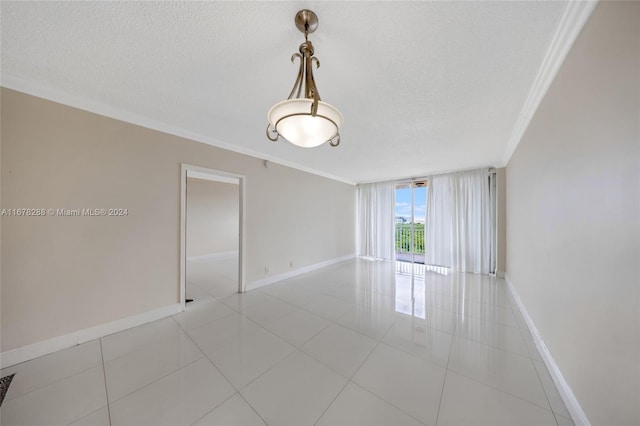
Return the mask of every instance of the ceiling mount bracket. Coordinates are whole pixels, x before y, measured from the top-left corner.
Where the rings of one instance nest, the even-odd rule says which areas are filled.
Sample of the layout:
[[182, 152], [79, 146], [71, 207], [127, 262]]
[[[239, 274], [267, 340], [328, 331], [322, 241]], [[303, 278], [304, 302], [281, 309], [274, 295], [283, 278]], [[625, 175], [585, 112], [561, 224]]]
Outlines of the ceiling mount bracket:
[[298, 12], [295, 17], [295, 24], [298, 29], [306, 36], [311, 33], [315, 32], [318, 26], [318, 18], [316, 14], [312, 11], [307, 9], [303, 9]]

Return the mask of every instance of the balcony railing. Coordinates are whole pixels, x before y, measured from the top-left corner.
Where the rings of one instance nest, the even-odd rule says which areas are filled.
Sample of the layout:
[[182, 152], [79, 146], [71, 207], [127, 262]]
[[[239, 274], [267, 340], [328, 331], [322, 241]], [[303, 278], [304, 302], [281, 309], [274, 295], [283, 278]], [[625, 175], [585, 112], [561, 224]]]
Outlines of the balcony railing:
[[[411, 223], [396, 223], [395, 242], [396, 253], [411, 253]], [[413, 226], [414, 237], [413, 248], [413, 252], [417, 254], [424, 254], [425, 250], [424, 237], [424, 224], [420, 223], [415, 223]]]

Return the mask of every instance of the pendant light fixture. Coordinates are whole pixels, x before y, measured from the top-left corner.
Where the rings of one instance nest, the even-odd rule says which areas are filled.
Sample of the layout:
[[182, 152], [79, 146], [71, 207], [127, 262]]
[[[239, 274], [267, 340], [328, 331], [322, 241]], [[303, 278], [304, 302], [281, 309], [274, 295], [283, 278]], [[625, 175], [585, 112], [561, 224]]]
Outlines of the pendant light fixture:
[[308, 39], [308, 35], [316, 30], [318, 25], [318, 18], [313, 11], [304, 9], [298, 12], [295, 17], [295, 23], [297, 28], [304, 33], [305, 41], [299, 46], [299, 53], [294, 53], [291, 59], [292, 63], [297, 58], [300, 62], [298, 74], [292, 90], [288, 98], [272, 106], [268, 113], [268, 125], [266, 131], [267, 138], [272, 141], [276, 141], [281, 136], [289, 142], [295, 145], [306, 148], [318, 147], [328, 141], [331, 146], [338, 146], [340, 142], [339, 130], [343, 123], [343, 116], [335, 107], [321, 100], [313, 75], [313, 63], [319, 68], [320, 62], [314, 55], [314, 47]]

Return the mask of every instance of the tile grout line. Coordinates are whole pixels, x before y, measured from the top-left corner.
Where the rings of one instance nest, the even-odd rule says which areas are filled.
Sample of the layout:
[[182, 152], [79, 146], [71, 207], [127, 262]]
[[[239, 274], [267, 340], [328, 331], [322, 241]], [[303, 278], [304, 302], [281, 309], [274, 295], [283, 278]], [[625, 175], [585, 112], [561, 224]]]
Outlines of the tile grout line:
[[[368, 338], [375, 341], [375, 345], [363, 360], [358, 367], [354, 372], [347, 380], [351, 381], [370, 357], [373, 353], [378, 347], [382, 341], [383, 338], [386, 337], [387, 333], [390, 331], [391, 327], [384, 334], [380, 340], [371, 339], [371, 337], [367, 336], [364, 337]], [[357, 331], [353, 330], [351, 330], [357, 333], [359, 333]], [[360, 333], [360, 334], [364, 336], [362, 333]]]
[[[449, 350], [449, 352], [445, 369], [445, 374], [443, 380], [442, 389], [437, 411], [436, 414], [435, 425], [437, 426], [439, 418], [444, 392], [447, 377], [449, 370], [449, 366], [451, 355], [453, 349], [453, 345], [455, 340], [455, 336], [454, 334], [454, 338], [452, 338]], [[457, 322], [456, 324], [456, 330], [453, 331], [457, 331]]]
[[[448, 358], [447, 362], [447, 366], [445, 369], [445, 378], [443, 382], [443, 391], [444, 389], [444, 385], [446, 381], [446, 372], [447, 372], [449, 368], [448, 367], [451, 354], [451, 348], [452, 348], [455, 337], [461, 337], [456, 334], [457, 330], [454, 329], [453, 333], [442, 331], [452, 336], [453, 337], [450, 345], [450, 349]], [[374, 349], [375, 350], [379, 345], [379, 343], [383, 343], [384, 338], [389, 332], [393, 326], [392, 324], [392, 327], [388, 330], [387, 331], [383, 337], [377, 341], [376, 345], [367, 358], [370, 356]], [[503, 306], [499, 306], [497, 307], [510, 309], [512, 307], [508, 306], [502, 307]], [[390, 347], [403, 351], [403, 350], [392, 345]], [[507, 353], [512, 353], [510, 351], [506, 351], [499, 348], [495, 348], [503, 351]], [[497, 324], [502, 325], [506, 327], [509, 327], [507, 324], [501, 324], [496, 322]], [[517, 354], [514, 354], [512, 355], [517, 355], [524, 358], [528, 357]], [[360, 334], [363, 334], [359, 332], [359, 331], [351, 329], [351, 330]], [[402, 352], [404, 352], [410, 355], [415, 356], [415, 355], [405, 351]], [[442, 391], [441, 395], [441, 399], [440, 404], [441, 404], [443, 393]], [[395, 407], [396, 406], [392, 404], [387, 401], [386, 402]], [[438, 410], [438, 414], [439, 416], [439, 412], [440, 406], [439, 404]], [[357, 383], [356, 383], [351, 380], [349, 380], [353, 383], [357, 385]], [[471, 302], [478, 303], [477, 301], [473, 301]], [[488, 345], [486, 346], [490, 347], [494, 346]], [[400, 411], [404, 412], [405, 411], [400, 409]], [[488, 306], [492, 306], [493, 308], [493, 305], [486, 305]], [[485, 344], [487, 343], [477, 342], [480, 343]], [[361, 365], [358, 369], [359, 370], [362, 365], [361, 363]], [[477, 319], [481, 320], [483, 319], [479, 318]], [[439, 329], [435, 328], [433, 329], [437, 330]], [[366, 362], [366, 357], [364, 362], [362, 363]], [[370, 393], [372, 392], [368, 391], [366, 391]], [[515, 327], [511, 327], [512, 328], [517, 328]], [[357, 373], [357, 369], [356, 372], [354, 375]], [[456, 314], [455, 311], [454, 314]], [[383, 397], [382, 400], [384, 400]], [[530, 401], [525, 401], [528, 402]], [[409, 413], [404, 413], [407, 414]]]
[[[381, 343], [387, 346], [391, 347], [404, 353], [418, 358], [425, 359], [422, 355], [419, 355], [408, 350], [402, 347], [395, 346], [394, 344], [382, 341], [381, 342]], [[444, 331], [439, 329], [433, 328], [430, 327], [431, 330], [443, 333], [443, 334], [447, 334], [454, 340], [456, 336], [453, 334]]]
[[332, 326], [332, 322], [323, 318], [318, 316], [320, 318], [326, 321], [327, 321], [328, 324], [309, 338], [300, 344], [297, 348], [302, 351], [302, 346], [303, 346], [312, 340], [323, 332], [327, 329]]
[[540, 405], [528, 400], [523, 397], [502, 389], [492, 384], [489, 384], [480, 380], [469, 375], [453, 369], [448, 369], [451, 371], [466, 378], [467, 379], [472, 381], [504, 394], [520, 400], [528, 404], [543, 410], [550, 412], [552, 412], [552, 410], [544, 407]]
[[271, 366], [257, 376], [248, 383], [238, 390], [238, 393], [245, 389], [272, 369], [286, 359], [292, 356], [298, 351], [306, 355], [305, 353], [294, 347], [294, 350], [287, 354], [277, 361]]
[[101, 338], [99, 339], [100, 351], [102, 368], [105, 387], [105, 394], [107, 403], [107, 407], [109, 424], [110, 426], [112, 423], [111, 419], [110, 406], [109, 397], [107, 385], [106, 373], [106, 369], [105, 365], [104, 358], [102, 343], [102, 339]]
[[[314, 313], [306, 310], [303, 308], [286, 301], [270, 295], [266, 293], [261, 293], [276, 299], [280, 300], [295, 307], [296, 308], [312, 315], [314, 315], [329, 322], [329, 324], [321, 330], [315, 334], [309, 339], [299, 346], [294, 345], [288, 342], [261, 324], [244, 315], [242, 312], [238, 312], [242, 317], [252, 322], [264, 330], [293, 347], [294, 351], [286, 355], [272, 366], [242, 388], [244, 389], [260, 377], [266, 373], [286, 358], [292, 355], [296, 350], [318, 362], [340, 376], [344, 377], [344, 376], [310, 354], [302, 350], [302, 346], [307, 343], [325, 330], [333, 325], [344, 328], [368, 339], [376, 341], [376, 345], [367, 356], [360, 365], [360, 367], [377, 346], [378, 342], [377, 340], [358, 331], [338, 323], [334, 320]], [[272, 321], [274, 322], [285, 317], [284, 316]], [[339, 317], [341, 317], [348, 313], [347, 311]]]
[[422, 425], [426, 424], [415, 417], [411, 414], [407, 412], [393, 403], [378, 395], [361, 385], [349, 379], [349, 382], [368, 393], [388, 404], [410, 418]]
[[[526, 336], [524, 332], [526, 331], [530, 336], [530, 332], [528, 329], [524, 330], [520, 327], [521, 322], [519, 321], [524, 321], [522, 314], [517, 306], [514, 306], [510, 304], [509, 308], [510, 308], [512, 314], [516, 322], [517, 328], [521, 337], [525, 344], [527, 350], [528, 358], [533, 360], [529, 346], [527, 344], [527, 340]], [[511, 298], [513, 296], [508, 293], [507, 297]]]
[[233, 393], [233, 394], [226, 398], [217, 405], [215, 406], [191, 423], [190, 422], [190, 426], [195, 424], [216, 409], [225, 403], [238, 393], [239, 395], [238, 391], [237, 391]]
[[[59, 382], [70, 378], [88, 371], [99, 366], [98, 364], [89, 367], [72, 373], [72, 374], [56, 379], [51, 382], [34, 388], [24, 393], [9, 399], [5, 398], [3, 402], [3, 406], [6, 402], [21, 398], [34, 392], [43, 389]], [[48, 356], [53, 354], [48, 354], [40, 357], [17, 364], [13, 366], [7, 367], [3, 370], [8, 370], [20, 365]], [[63, 349], [59, 351], [59, 352], [73, 348], [77, 348], [79, 345], [84, 345], [100, 339], [93, 339], [93, 340], [72, 346], [72, 347]], [[13, 374], [17, 374], [18, 372], [16, 369], [15, 373], [8, 373], [7, 375]], [[54, 352], [54, 354], [58, 352]]]
[[[184, 332], [193, 344], [197, 347], [207, 360], [221, 375], [229, 384], [235, 391], [232, 395], [222, 401], [193, 422], [192, 425], [196, 423], [203, 418], [229, 400], [236, 394], [243, 398], [254, 412], [266, 423], [253, 407], [248, 403], [240, 393], [239, 389], [237, 389], [218, 367], [214, 364], [212, 360], [208, 357], [206, 353], [193, 339], [186, 330]], [[174, 317], [174, 321], [177, 322]]]
[[267, 421], [265, 420], [243, 395], [238, 391], [237, 393], [253, 411], [264, 423], [266, 425], [268, 425]]
[[[145, 328], [149, 328], [162, 322], [166, 322], [176, 326], [175, 321], [171, 315], [170, 317], [166, 317], [143, 324], [137, 326], [129, 329], [123, 330], [119, 332], [108, 335], [94, 340], [100, 340], [100, 344], [102, 347], [102, 340], [107, 338], [121, 334], [124, 334], [133, 330], [141, 330]], [[143, 348], [138, 348], [136, 349], [130, 350], [114, 357], [109, 360], [109, 362], [113, 362], [133, 353]], [[152, 345], [167, 340], [174, 336], [168, 335], [163, 335], [160, 337], [156, 338], [151, 341], [146, 343], [146, 345]], [[181, 327], [177, 325], [178, 334], [183, 331]]]
[[[317, 333], [312, 338], [308, 339], [306, 343], [332, 325], [337, 325], [372, 340], [375, 340], [376, 344], [362, 362], [356, 371], [352, 376], [353, 377], [375, 349], [378, 345], [379, 341], [370, 338], [370, 337], [349, 328], [340, 325], [333, 320], [326, 318], [308, 311], [291, 303], [285, 301], [274, 296], [270, 296], [293, 306], [296, 308], [308, 313], [315, 315], [328, 321], [330, 324]], [[306, 353], [299, 347], [291, 345], [295, 350], [285, 356], [274, 364], [243, 387], [242, 389], [246, 388], [280, 363], [285, 359], [290, 357], [298, 351], [304, 355], [314, 360], [339, 376], [345, 377], [311, 355]], [[318, 418], [314, 424], [317, 423], [324, 414], [330, 407], [344, 389], [351, 381], [349, 378], [346, 378], [346, 383], [335, 396], [324, 411]], [[246, 318], [242, 312], [237, 312], [243, 317], [255, 323], [260, 327], [282, 340], [284, 340], [260, 324], [259, 324], [247, 317]], [[238, 392], [252, 409], [257, 412], [251, 404], [247, 401], [238, 389]], [[261, 419], [267, 423], [262, 417], [258, 414]]]
[[[89, 367], [79, 371], [73, 373], [67, 376], [59, 378], [49, 383], [37, 387], [17, 396], [7, 399], [3, 400], [3, 405], [11, 401], [21, 398], [30, 394], [37, 391], [44, 389], [57, 383], [71, 378], [88, 371], [99, 366], [97, 363], [96, 365]], [[9, 373], [10, 375], [15, 373]], [[6, 368], [11, 368], [10, 366]]]
[[[144, 384], [144, 385], [121, 396], [112, 402], [115, 403], [132, 394], [139, 391], [156, 382], [174, 373], [195, 363], [206, 357], [203, 352], [202, 356], [188, 363], [177, 368], [173, 369], [165, 374], [163, 374], [159, 377], [148, 383]], [[190, 338], [191, 337], [178, 326], [179, 330]], [[127, 354], [115, 358], [109, 362], [121, 358]], [[196, 348], [202, 352], [202, 351], [196, 344]], [[106, 385], [106, 372], [105, 374], [105, 387]], [[103, 364], [103, 372], [104, 370], [104, 362]]]
[[[391, 313], [393, 320], [390, 325], [388, 329], [384, 332], [382, 336], [379, 338], [374, 337], [365, 333], [360, 330], [356, 329], [349, 325], [338, 322], [342, 318], [347, 316], [351, 312], [347, 311], [334, 321], [333, 322], [337, 325], [352, 331], [377, 342], [381, 342], [388, 333], [395, 325], [399, 319], [396, 315], [396, 312]], [[358, 306], [362, 308], [366, 308], [366, 306]], [[358, 303], [354, 305], [359, 305]]]
[[[260, 324], [248, 317], [247, 317], [241, 312], [233, 310], [243, 318], [253, 323], [258, 327], [281, 340], [294, 349], [285, 355], [266, 370], [248, 383], [239, 389], [234, 386], [231, 382], [209, 357], [206, 352], [201, 349], [188, 333], [186, 330], [184, 332], [199, 350], [203, 353], [205, 357], [227, 381], [237, 393], [241, 395], [240, 391], [248, 386], [256, 380], [261, 377], [282, 361], [295, 353], [298, 348], [290, 344], [283, 339], [273, 333]], [[251, 404], [247, 401], [251, 408], [256, 411]], [[225, 348], [220, 348], [214, 352], [216, 352]], [[250, 334], [256, 333], [259, 331], [248, 333]], [[235, 341], [230, 343], [226, 347], [234, 343]], [[227, 306], [232, 309], [232, 307], [225, 304]], [[178, 322], [174, 318], [174, 321]]]
[[[286, 359], [294, 355], [298, 351], [304, 355], [308, 355], [297, 348], [293, 346], [294, 350], [284, 356], [266, 370], [253, 379], [248, 383], [241, 388], [235, 392], [242, 397], [242, 398], [251, 408], [263, 421], [264, 423], [268, 425], [266, 421], [242, 394], [241, 391], [245, 389], [272, 369]], [[235, 390], [235, 386], [231, 385], [233, 386]]]
[[[462, 374], [463, 376], [503, 393], [510, 395], [514, 397], [530, 404], [538, 407], [543, 409], [545, 408], [540, 406], [518, 396], [486, 384], [482, 382]], [[496, 349], [512, 355], [527, 359], [531, 359], [529, 354], [525, 355], [513, 352], [482, 342], [476, 341], [472, 339], [466, 339], [468, 340], [485, 345], [494, 349]], [[361, 364], [351, 378], [354, 376], [371, 354], [377, 348], [382, 341], [389, 332], [393, 326], [393, 324], [387, 331], [381, 339], [376, 339], [376, 345]], [[445, 370], [445, 382], [446, 380], [446, 372], [450, 369], [448, 368], [451, 352], [451, 348], [453, 344], [453, 340], [457, 337], [462, 338], [466, 338], [457, 334], [457, 329], [452, 333], [442, 331], [453, 336], [452, 342], [450, 347], [450, 351], [447, 363], [447, 367]], [[343, 327], [368, 338], [372, 338], [371, 337], [359, 331], [347, 326], [337, 323], [336, 320], [331, 319], [324, 317], [322, 317], [328, 320], [339, 326]], [[514, 308], [511, 306], [505, 306], [490, 304], [484, 304], [480, 302], [473, 300], [468, 300], [473, 303], [484, 305], [492, 307], [496, 307], [510, 311], [513, 315], [512, 309]], [[517, 326], [513, 327], [508, 325], [497, 322], [491, 321], [487, 321], [481, 318], [477, 318], [477, 320], [489, 323], [492, 325], [500, 325], [505, 327], [514, 328], [518, 328], [520, 334], [521, 336], [521, 329]], [[333, 297], [346, 303], [350, 303], [342, 299], [341, 299], [331, 294], [323, 294], [326, 296]], [[410, 355], [415, 356], [414, 354], [404, 351], [400, 348], [390, 345], [390, 347], [397, 349]], [[298, 307], [301, 309], [312, 314], [317, 315], [317, 314], [306, 310], [305, 307]], [[437, 308], [440, 310], [450, 311], [449, 310], [442, 308]], [[381, 398], [383, 400], [391, 405], [395, 407], [396, 406]], [[349, 379], [349, 381], [357, 385], [358, 384]], [[438, 416], [439, 414], [440, 405], [438, 408]], [[409, 414], [400, 409], [404, 413], [408, 415]], [[312, 355], [306, 354], [308, 355], [315, 359]], [[457, 315], [456, 311], [451, 313], [453, 313]], [[441, 392], [441, 401], [443, 395]], [[393, 323], [397, 322], [397, 318]], [[443, 391], [444, 389], [444, 381], [443, 383]], [[450, 295], [446, 295], [448, 296], [454, 298]], [[344, 313], [341, 317], [345, 315]], [[318, 361], [322, 363], [321, 361], [317, 360]], [[433, 328], [437, 330], [437, 328]], [[545, 396], [546, 398], [546, 391]]]
[[[348, 380], [348, 383], [352, 383], [357, 386], [379, 399], [390, 405], [409, 417], [417, 421], [418, 423], [423, 424], [423, 422], [417, 419], [412, 415], [381, 396], [371, 391], [363, 386], [352, 380], [365, 363], [373, 353], [381, 344], [397, 350], [401, 351], [400, 349], [393, 346], [387, 344], [382, 341], [391, 330], [392, 326], [383, 336], [380, 340], [376, 341], [375, 345], [356, 370]], [[402, 352], [413, 357], [420, 358], [415, 355], [403, 351]]]
[[387, 335], [393, 327], [393, 324], [385, 333], [380, 340], [378, 340], [373, 348], [367, 356], [356, 370], [349, 379], [349, 381], [360, 387], [364, 389], [368, 392], [379, 398], [384, 401], [393, 406], [410, 417], [413, 418], [411, 415], [393, 404], [380, 396], [372, 392], [360, 385], [356, 382], [352, 380], [355, 376], [360, 370], [364, 364], [370, 357], [373, 353], [379, 346], [382, 342], [382, 341]]
[[[213, 301], [222, 304], [233, 311], [220, 317], [210, 321], [208, 321], [190, 330], [192, 331], [202, 327], [212, 324], [212, 323], [227, 317], [237, 312], [233, 308], [221, 302], [214, 298], [209, 301], [209, 303]], [[175, 323], [179, 328], [181, 330], [187, 334], [188, 330], [186, 326], [183, 327], [175, 318], [175, 316], [186, 312], [186, 310], [171, 316], [171, 317]]]
[[[330, 318], [326, 316], [324, 316], [314, 312], [307, 309], [305, 308], [312, 303], [309, 304], [304, 307], [299, 308], [306, 312], [312, 314], [329, 321], [334, 322], [332, 323], [338, 324], [336, 321], [350, 311], [346, 311], [338, 315], [338, 318]], [[322, 296], [328, 297], [332, 297], [333, 296], [329, 296], [322, 294]], [[336, 299], [343, 302], [348, 303], [341, 299]]]
[[234, 395], [239, 392], [231, 383], [223, 373], [212, 362], [206, 355], [204, 351], [196, 344], [186, 331], [182, 329], [173, 316], [171, 317], [179, 328], [189, 339], [196, 347], [202, 354], [202, 356], [191, 362], [174, 370], [139, 388], [119, 398], [113, 402], [117, 402], [128, 396], [145, 388], [174, 373], [192, 365], [198, 362], [204, 358], [218, 371], [235, 391], [235, 392], [219, 404], [214, 407], [208, 412], [196, 420], [196, 422], [213, 410], [221, 405], [229, 399]]
[[457, 334], [457, 325], [456, 330], [454, 334], [453, 333], [454, 338], [458, 338], [462, 339], [491, 348], [492, 349], [500, 351], [520, 358], [527, 359], [532, 359], [529, 354], [525, 355], [493, 345], [483, 341], [477, 340], [473, 338], [463, 335]]
[[[198, 361], [203, 358], [207, 359], [207, 360], [221, 375], [237, 393], [239, 391], [224, 374], [213, 362], [202, 349], [193, 339], [187, 332], [183, 330], [184, 333], [187, 337], [202, 354], [203, 356], [195, 361], [187, 365], [190, 365]], [[175, 372], [185, 367], [182, 367], [174, 371]], [[176, 323], [178, 322], [172, 317]]]
[[131, 395], [138, 392], [159, 381], [183, 369], [192, 365], [206, 357], [207, 356], [202, 356], [192, 361], [167, 373], [140, 387], [126, 394], [113, 401], [114, 404]]
[[[472, 342], [478, 343], [503, 352], [523, 358], [528, 359], [532, 359], [529, 353], [525, 342], [525, 349], [527, 349], [527, 354], [525, 355], [521, 353], [515, 352], [490, 344], [489, 343], [471, 338], [464, 335], [457, 334], [457, 330], [454, 336], [468, 340]], [[524, 343], [524, 338], [523, 341]]]
[[544, 394], [550, 409], [553, 415], [557, 425], [559, 426], [559, 424], [556, 413], [555, 412], [551, 403], [550, 399], [539, 372], [538, 373], [538, 368], [536, 368], [535, 362], [531, 358], [531, 362], [535, 371]]
[[315, 422], [312, 424], [315, 426], [329, 409], [333, 404], [335, 401], [344, 390], [349, 383], [351, 382], [348, 378], [345, 383], [341, 388], [339, 391], [319, 416]]
[[[264, 291], [260, 293], [270, 296], [279, 300], [283, 302], [288, 303], [294, 306], [299, 309], [304, 310], [304, 306], [306, 306], [314, 302], [312, 301], [302, 306], [298, 305], [287, 300], [281, 298], [275, 295], [273, 295]], [[313, 290], [309, 290], [305, 288], [305, 291], [311, 291], [316, 292]], [[322, 293], [316, 293], [316, 295], [322, 295]], [[264, 286], [267, 287], [269, 286]]]
[[[293, 351], [286, 354], [266, 370], [241, 388], [236, 390], [238, 393], [256, 380], [274, 367], [286, 358], [287, 358], [297, 350], [301, 350], [298, 347], [290, 343], [270, 330], [265, 327], [265, 326], [246, 316], [242, 312], [237, 312], [242, 318], [252, 323], [261, 329], [265, 332], [268, 333], [293, 348]], [[216, 352], [221, 351], [235, 342], [235, 340], [227, 345], [211, 353], [211, 355]], [[256, 330], [247, 334], [247, 335], [251, 335], [255, 334], [260, 330]], [[213, 361], [212, 362], [205, 352], [205, 355], [213, 365]], [[284, 318], [284, 316], [272, 321], [273, 323], [279, 319]], [[231, 385], [235, 388], [235, 386]]]
[[[495, 390], [513, 397], [544, 410], [553, 412], [550, 405], [548, 409], [524, 398], [520, 396], [504, 390], [494, 385], [482, 381], [457, 370], [451, 369], [454, 373], [459, 374], [468, 379], [476, 382]], [[525, 355], [516, 353], [479, 341], [463, 336], [456, 334], [454, 336], [454, 341], [457, 338], [466, 340], [478, 344], [486, 346], [495, 350], [533, 362], [533, 360], [529, 354]], [[548, 397], [542, 385], [543, 392], [548, 403]], [[533, 365], [536, 375], [540, 381], [535, 365]], [[524, 341], [522, 334], [522, 330], [518, 327], [519, 332]], [[447, 363], [447, 371], [450, 370]], [[456, 333], [457, 331], [457, 325], [456, 327]]]
[[387, 400], [381, 396], [371, 391], [363, 386], [352, 380], [375, 351], [381, 344], [392, 348], [397, 349], [397, 348], [388, 345], [382, 341], [389, 333], [393, 327], [393, 324], [384, 334], [380, 340], [375, 340], [376, 344], [375, 345], [360, 364], [348, 380], [347, 384], [352, 383], [356, 386], [363, 389], [367, 392], [385, 402], [411, 418], [415, 420], [419, 423], [423, 423], [390, 401]]
[[[326, 318], [322, 318], [327, 320], [330, 324], [322, 330], [314, 335], [311, 339], [307, 340], [299, 349], [303, 353], [335, 373], [342, 377], [344, 377], [350, 382], [352, 377], [353, 377], [375, 349], [377, 348], [379, 341], [368, 336], [364, 334], [345, 326], [340, 324], [333, 320]], [[345, 376], [321, 360], [317, 359], [314, 355], [309, 353], [302, 349], [304, 345], [332, 326], [339, 327], [351, 332], [355, 333], [361, 337], [374, 341], [375, 343], [373, 347], [366, 356], [355, 371], [349, 378]]]
[[[244, 315], [244, 313], [236, 310], [232, 307], [223, 302], [221, 302], [233, 310], [237, 314], [246, 320], [252, 323], [264, 331], [272, 335], [285, 343], [293, 348], [293, 350], [285, 355], [266, 370], [260, 374], [248, 383], [239, 389], [234, 386], [229, 380], [208, 356], [207, 353], [200, 348], [186, 331], [185, 332], [193, 342], [209, 361], [223, 376], [240, 395], [240, 391], [248, 386], [256, 380], [261, 377], [282, 361], [290, 356], [295, 353], [296, 350], [300, 350], [300, 352], [304, 353], [297, 347], [291, 344], [283, 339], [282, 338], [266, 328], [261, 324], [254, 320]], [[213, 352], [215, 352], [225, 349], [224, 348], [220, 348]], [[254, 334], [259, 331], [255, 331], [248, 334]], [[275, 297], [264, 294], [267, 296], [277, 299]], [[230, 343], [226, 347], [230, 345], [236, 341]], [[285, 303], [289, 303], [284, 301], [283, 301]]]
[[294, 314], [295, 311], [288, 313], [281, 317], [275, 319], [264, 325], [262, 325], [241, 314], [240, 315], [259, 326], [269, 333], [281, 340], [295, 348], [302, 351], [301, 347], [321, 333], [326, 329], [331, 326], [331, 321], [318, 315], [313, 314], [306, 311], [296, 306], [296, 309], [317, 317], [329, 323], [324, 327], [320, 330], [315, 333], [309, 338], [302, 343], [298, 345], [290, 342], [286, 340], [282, 337], [277, 334], [273, 331], [266, 327], [271, 324], [283, 319], [290, 315]]
[[[559, 425], [556, 413], [553, 408], [548, 392], [543, 383], [537, 368], [536, 369], [535, 360], [531, 357], [530, 349], [526, 342], [526, 337], [524, 333], [526, 332], [530, 334], [529, 330], [523, 330], [518, 323], [518, 319], [523, 320], [522, 314], [517, 306], [509, 306], [515, 319], [518, 324], [518, 330], [527, 348], [529, 354], [528, 358], [530, 361], [533, 367], [546, 399], [549, 406], [549, 410], [553, 415], [557, 425]], [[556, 385], [552, 383], [553, 387]]]

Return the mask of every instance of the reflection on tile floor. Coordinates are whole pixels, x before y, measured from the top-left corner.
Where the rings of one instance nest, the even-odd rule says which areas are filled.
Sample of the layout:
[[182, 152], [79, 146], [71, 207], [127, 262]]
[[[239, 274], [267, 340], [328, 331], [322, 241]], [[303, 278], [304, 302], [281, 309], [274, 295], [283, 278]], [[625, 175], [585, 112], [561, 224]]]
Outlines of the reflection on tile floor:
[[412, 275], [411, 265], [352, 260], [239, 295], [217, 287], [207, 289], [196, 283], [199, 296], [186, 312], [2, 370], [1, 377], [16, 373], [0, 411], [1, 425], [291, 425], [518, 424], [553, 425], [572, 424], [567, 411], [502, 280], [487, 276], [432, 270], [421, 265]]

